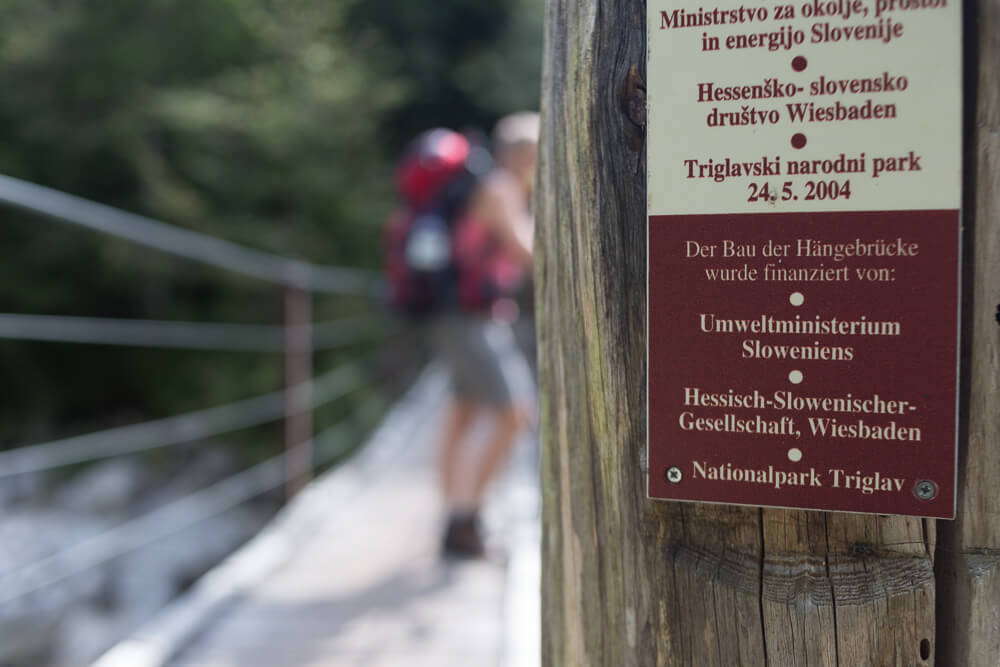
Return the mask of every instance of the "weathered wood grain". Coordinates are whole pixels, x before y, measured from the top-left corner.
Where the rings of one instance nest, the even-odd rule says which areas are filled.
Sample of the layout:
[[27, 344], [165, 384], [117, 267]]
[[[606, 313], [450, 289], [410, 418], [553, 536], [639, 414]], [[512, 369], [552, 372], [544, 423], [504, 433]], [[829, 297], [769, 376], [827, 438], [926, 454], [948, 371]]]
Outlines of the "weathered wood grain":
[[940, 524], [939, 581], [943, 601], [938, 607], [940, 664], [968, 667], [996, 667], [1000, 660], [1000, 480], [1000, 320], [1000, 125], [1000, 0], [980, 0], [965, 7], [972, 16], [965, 34], [978, 40], [978, 52], [971, 63], [972, 75], [966, 82], [974, 87], [976, 105], [967, 116], [967, 143], [964, 254], [966, 265], [963, 306], [964, 333], [963, 340], [963, 440], [966, 445], [962, 458], [964, 483], [960, 485], [959, 514], [954, 524]]

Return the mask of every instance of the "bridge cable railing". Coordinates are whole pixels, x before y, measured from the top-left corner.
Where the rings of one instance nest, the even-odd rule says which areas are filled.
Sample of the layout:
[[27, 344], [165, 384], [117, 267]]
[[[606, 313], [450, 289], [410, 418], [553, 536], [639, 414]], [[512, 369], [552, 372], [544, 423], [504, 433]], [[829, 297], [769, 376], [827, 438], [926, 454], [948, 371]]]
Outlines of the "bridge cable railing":
[[[284, 351], [287, 336], [299, 336], [303, 333], [293, 327], [273, 325], [218, 323], [24, 314], [0, 313], [0, 339], [126, 346], [207, 350], [239, 350], [269, 352]], [[313, 350], [324, 351], [363, 341], [370, 337], [377, 325], [385, 323], [378, 315], [364, 315], [337, 319], [308, 325]]]
[[285, 418], [285, 452], [143, 516], [0, 577], [0, 604], [11, 601], [175, 533], [285, 484], [290, 496], [308, 481], [313, 465], [331, 462], [347, 450], [345, 442], [331, 448], [323, 442], [344, 426], [344, 421], [313, 437], [311, 410], [362, 388], [366, 380], [362, 362], [356, 360], [313, 378], [312, 352], [365, 341], [377, 318], [366, 315], [313, 324], [309, 292], [377, 297], [377, 281], [370, 272], [318, 265], [269, 253], [171, 225], [0, 174], [0, 203], [126, 239], [141, 245], [267, 281], [285, 288], [285, 320], [283, 325], [259, 325], [15, 314], [0, 314], [0, 338], [57, 342], [200, 349], [240, 349], [285, 353], [285, 389], [197, 411], [0, 452], [0, 479], [189, 442]]
[[[348, 268], [323, 266], [262, 251], [142, 216], [13, 177], [0, 175], [0, 203], [125, 239], [153, 249], [267, 281], [284, 288], [284, 322], [280, 329], [285, 372], [285, 448], [290, 452], [300, 452], [293, 444], [308, 441], [312, 426], [311, 410], [300, 410], [292, 403], [292, 388], [304, 385], [312, 376], [313, 351], [352, 341], [356, 335], [347, 324], [335, 322], [313, 324], [310, 292], [378, 297], [379, 282], [371, 272]], [[209, 349], [209, 337], [225, 349], [239, 348], [239, 343], [225, 342], [228, 333], [235, 333], [234, 324], [152, 322], [111, 320], [101, 323], [83, 318], [51, 320], [57, 316], [8, 316], [6, 323], [14, 338], [38, 340], [57, 340], [113, 344], [152, 343], [155, 337], [166, 347], [195, 347]], [[289, 467], [288, 496], [292, 495], [307, 482], [311, 474], [307, 454], [296, 453]], [[275, 348], [278, 330], [241, 329], [249, 335], [247, 345]], [[206, 410], [205, 418], [232, 419], [233, 415], [222, 408]], [[187, 424], [182, 418], [166, 419], [164, 428]], [[66, 325], [62, 334], [56, 333], [60, 325]]]
[[[224, 513], [284, 485], [288, 457], [296, 452], [286, 451], [143, 515], [118, 525], [57, 552], [0, 576], [0, 607], [100, 566], [116, 558], [177, 534], [201, 522]], [[346, 436], [351, 419], [347, 418], [329, 427], [315, 437], [316, 465], [324, 465], [347, 453], [353, 442]], [[313, 443], [302, 442], [295, 447], [313, 449]]]
[[305, 291], [355, 295], [370, 295], [377, 282], [371, 273], [355, 269], [323, 266], [262, 251], [172, 225], [9, 176], [0, 175], [0, 203], [125, 239], [150, 248], [239, 273], [261, 280]]
[[70, 465], [121, 456], [197, 440], [278, 420], [284, 417], [288, 408], [298, 411], [315, 409], [360, 388], [365, 380], [360, 362], [353, 362], [341, 366], [315, 379], [294, 387], [222, 405], [165, 418], [98, 431], [0, 452], [0, 478], [46, 471]]

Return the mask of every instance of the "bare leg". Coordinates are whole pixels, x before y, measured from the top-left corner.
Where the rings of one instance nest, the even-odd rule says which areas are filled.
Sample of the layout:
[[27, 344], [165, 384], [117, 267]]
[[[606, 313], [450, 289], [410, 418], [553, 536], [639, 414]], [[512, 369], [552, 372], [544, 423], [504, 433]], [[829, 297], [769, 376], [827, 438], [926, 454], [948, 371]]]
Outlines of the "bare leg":
[[476, 403], [461, 399], [453, 398], [448, 412], [443, 440], [438, 461], [441, 488], [445, 501], [449, 506], [454, 507], [459, 500], [458, 496], [459, 492], [457, 484], [462, 461], [461, 455], [463, 439], [473, 422], [477, 411]]
[[515, 404], [511, 404], [496, 411], [496, 420], [491, 437], [487, 444], [477, 467], [472, 491], [475, 502], [480, 504], [490, 482], [496, 475], [507, 459], [525, 421], [523, 408]]

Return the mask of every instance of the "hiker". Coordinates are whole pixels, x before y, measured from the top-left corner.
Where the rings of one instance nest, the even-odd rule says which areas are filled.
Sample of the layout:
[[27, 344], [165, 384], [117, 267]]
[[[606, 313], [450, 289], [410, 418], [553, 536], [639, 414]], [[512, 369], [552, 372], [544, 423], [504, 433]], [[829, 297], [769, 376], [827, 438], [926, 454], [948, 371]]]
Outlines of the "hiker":
[[[442, 492], [450, 511], [443, 546], [446, 555], [479, 556], [484, 552], [478, 514], [489, 484], [500, 472], [529, 417], [531, 374], [512, 327], [518, 325], [519, 313], [514, 293], [495, 298], [490, 312], [459, 312], [438, 321], [435, 331], [437, 355], [449, 364], [453, 382], [452, 402], [445, 425], [439, 462]], [[471, 232], [460, 227], [457, 233], [484, 234], [495, 249], [497, 263], [508, 262], [520, 272], [519, 286], [523, 288], [530, 274], [533, 248], [533, 222], [530, 205], [537, 156], [538, 114], [520, 113], [502, 118], [493, 133], [495, 164], [472, 194], [466, 214], [472, 228]], [[467, 436], [475, 418], [483, 413], [492, 418], [492, 429], [480, 456], [465, 472], [469, 454]]]
[[[530, 112], [507, 116], [497, 124], [493, 137], [495, 160], [491, 166], [482, 149], [458, 133], [439, 129], [423, 134], [413, 144], [403, 160], [396, 178], [407, 205], [389, 226], [389, 276], [397, 308], [425, 321], [435, 356], [449, 373], [452, 393], [445, 420], [439, 458], [439, 481], [448, 516], [442, 547], [446, 556], [477, 557], [485, 553], [479, 526], [479, 511], [489, 484], [501, 470], [527, 421], [532, 376], [511, 328], [518, 318], [517, 290], [526, 284], [531, 271], [533, 222], [529, 207], [537, 152], [538, 116]], [[482, 451], [473, 453], [468, 435], [479, 417], [487, 418], [491, 427]]]

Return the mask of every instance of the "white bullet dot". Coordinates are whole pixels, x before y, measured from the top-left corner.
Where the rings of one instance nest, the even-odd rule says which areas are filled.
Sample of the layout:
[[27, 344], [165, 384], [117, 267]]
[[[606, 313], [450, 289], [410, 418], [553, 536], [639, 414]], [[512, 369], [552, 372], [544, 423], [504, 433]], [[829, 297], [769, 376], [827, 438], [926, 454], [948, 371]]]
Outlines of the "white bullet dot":
[[792, 305], [797, 307], [802, 305], [804, 303], [805, 299], [804, 295], [799, 292], [795, 292], [790, 295], [789, 300]]
[[798, 370], [794, 370], [789, 373], [788, 377], [789, 381], [793, 384], [799, 384], [803, 381], [804, 377], [803, 373]]
[[788, 457], [790, 461], [794, 462], [798, 462], [802, 460], [803, 454], [801, 450], [797, 448], [793, 448], [788, 451]]

